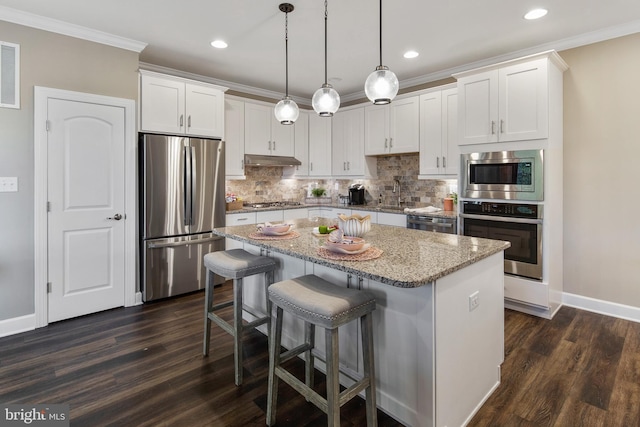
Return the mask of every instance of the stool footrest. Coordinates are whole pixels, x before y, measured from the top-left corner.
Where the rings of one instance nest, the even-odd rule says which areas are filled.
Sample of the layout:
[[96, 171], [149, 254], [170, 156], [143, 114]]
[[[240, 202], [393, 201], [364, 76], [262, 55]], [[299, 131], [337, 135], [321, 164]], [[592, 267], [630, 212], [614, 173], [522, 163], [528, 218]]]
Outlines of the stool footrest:
[[208, 318], [219, 326], [223, 329], [228, 333], [232, 335], [234, 335], [234, 330], [232, 326], [225, 320], [219, 316], [211, 312], [207, 314]]
[[233, 305], [234, 302], [231, 300], [232, 301], [228, 301], [217, 304], [212, 307], [211, 307], [210, 311], [216, 311]]
[[281, 379], [293, 388], [300, 394], [324, 412], [328, 413], [328, 407], [327, 400], [313, 390], [306, 386], [306, 384], [284, 369], [279, 366], [275, 368], [275, 374]]
[[283, 363], [307, 351], [312, 349], [312, 346], [308, 344], [302, 344], [298, 346], [280, 354], [280, 363]]
[[365, 377], [360, 380], [349, 387], [340, 393], [339, 401], [339, 405], [342, 406], [347, 402], [360, 393], [360, 392], [368, 387], [370, 383], [369, 377]]

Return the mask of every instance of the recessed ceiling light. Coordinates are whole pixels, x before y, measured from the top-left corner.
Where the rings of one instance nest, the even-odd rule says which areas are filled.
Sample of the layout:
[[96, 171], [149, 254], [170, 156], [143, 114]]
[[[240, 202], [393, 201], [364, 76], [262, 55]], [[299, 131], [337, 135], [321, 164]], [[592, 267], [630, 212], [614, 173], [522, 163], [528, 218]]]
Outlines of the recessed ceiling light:
[[403, 56], [408, 59], [415, 58], [420, 55], [419, 54], [419, 53], [415, 51], [411, 50], [406, 52], [405, 52]]
[[215, 40], [211, 42], [211, 45], [216, 48], [221, 48], [219, 49], [227, 48], [227, 43], [222, 40]]
[[533, 20], [538, 19], [546, 15], [549, 12], [545, 9], [540, 9], [535, 9], [530, 11], [524, 15], [524, 18], [528, 20]]

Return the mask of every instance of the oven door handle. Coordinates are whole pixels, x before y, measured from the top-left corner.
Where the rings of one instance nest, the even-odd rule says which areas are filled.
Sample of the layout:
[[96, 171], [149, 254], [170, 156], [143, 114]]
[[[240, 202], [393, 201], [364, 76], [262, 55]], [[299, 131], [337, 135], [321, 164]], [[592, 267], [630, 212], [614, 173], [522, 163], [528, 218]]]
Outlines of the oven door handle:
[[544, 219], [531, 219], [525, 218], [507, 217], [503, 217], [488, 215], [461, 214], [460, 213], [460, 217], [463, 218], [483, 220], [501, 222], [506, 222], [526, 224], [542, 224]]

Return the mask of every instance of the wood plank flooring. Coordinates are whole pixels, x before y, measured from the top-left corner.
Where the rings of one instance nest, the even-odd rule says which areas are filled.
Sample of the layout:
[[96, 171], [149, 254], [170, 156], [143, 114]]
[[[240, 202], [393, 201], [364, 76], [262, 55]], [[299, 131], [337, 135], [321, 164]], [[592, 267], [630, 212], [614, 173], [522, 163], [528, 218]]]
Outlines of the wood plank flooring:
[[[202, 357], [203, 292], [135, 307], [117, 309], [52, 324], [45, 328], [0, 339], [0, 403], [67, 403], [71, 407], [71, 426], [264, 426], [265, 422], [268, 359], [266, 338], [258, 332], [252, 333], [245, 342], [244, 384], [238, 388], [234, 384], [232, 338], [214, 325], [212, 329], [212, 351], [208, 357]], [[469, 426], [573, 426], [640, 427], [640, 324], [565, 307], [550, 321], [505, 310], [505, 361], [502, 367], [502, 383], [472, 420]], [[326, 416], [285, 384], [279, 389], [277, 426], [326, 426]], [[342, 407], [342, 427], [365, 425], [365, 404], [360, 398]], [[400, 426], [397, 422], [379, 411], [379, 426]], [[303, 363], [294, 359], [288, 366], [302, 375]], [[324, 376], [317, 373], [316, 390], [324, 392]], [[230, 295], [230, 285], [222, 287]]]

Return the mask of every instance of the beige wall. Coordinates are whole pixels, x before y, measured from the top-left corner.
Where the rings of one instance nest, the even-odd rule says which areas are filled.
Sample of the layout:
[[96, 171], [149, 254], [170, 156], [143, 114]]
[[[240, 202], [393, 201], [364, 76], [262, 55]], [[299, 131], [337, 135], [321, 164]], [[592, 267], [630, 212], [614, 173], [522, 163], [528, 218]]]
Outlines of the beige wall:
[[635, 218], [640, 211], [639, 175], [640, 171], [640, 33], [591, 45], [559, 52], [570, 68], [564, 75], [564, 292], [633, 306], [640, 307], [640, 225]]
[[34, 313], [34, 244], [33, 186], [34, 169], [33, 152], [34, 142], [33, 103], [34, 85], [132, 99], [137, 99], [137, 82], [138, 54], [124, 50], [0, 21], [0, 40], [20, 44], [21, 109], [0, 108], [0, 177], [18, 177], [19, 192], [13, 193], [0, 193], [0, 321]]

